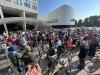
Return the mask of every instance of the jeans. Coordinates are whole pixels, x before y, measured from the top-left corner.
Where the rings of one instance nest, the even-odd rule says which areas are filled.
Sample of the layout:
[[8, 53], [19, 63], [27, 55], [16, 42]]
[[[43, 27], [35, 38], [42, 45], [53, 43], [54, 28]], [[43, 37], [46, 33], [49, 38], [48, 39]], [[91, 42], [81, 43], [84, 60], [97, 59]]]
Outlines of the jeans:
[[14, 75], [18, 75], [17, 68], [16, 66], [13, 66]]

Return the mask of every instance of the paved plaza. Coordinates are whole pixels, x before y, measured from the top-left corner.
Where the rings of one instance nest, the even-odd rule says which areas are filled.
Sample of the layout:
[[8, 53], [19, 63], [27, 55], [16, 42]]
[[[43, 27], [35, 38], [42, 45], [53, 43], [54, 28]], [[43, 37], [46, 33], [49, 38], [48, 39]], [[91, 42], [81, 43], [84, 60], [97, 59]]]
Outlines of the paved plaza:
[[[93, 73], [89, 75], [100, 75], [100, 51], [99, 49], [96, 53], [97, 56], [98, 54], [98, 60], [94, 63], [93, 63], [88, 60], [88, 56], [86, 59], [85, 66], [86, 64], [85, 69], [87, 69], [86, 71], [85, 70], [79, 70], [76, 68], [75, 70], [75, 68], [71, 71], [70, 75], [88, 75], [88, 73], [86, 72], [87, 70], [88, 72], [88, 67], [90, 71], [91, 70]], [[8, 67], [10, 65], [10, 61], [7, 59], [6, 58], [4, 52], [5, 51], [0, 51], [0, 75], [5, 75], [6, 71], [7, 73]], [[47, 67], [46, 64], [46, 61], [45, 60], [41, 60], [40, 64], [41, 63], [42, 72], [46, 72], [45, 71]], [[78, 62], [78, 58], [79, 57], [75, 56], [72, 58], [72, 62], [76, 67], [78, 65], [79, 61]], [[60, 59], [64, 59], [66, 62], [67, 58], [65, 57]], [[59, 63], [57, 66], [58, 67], [60, 67]], [[42, 75], [46, 75], [48, 74], [44, 74]], [[77, 54], [78, 54], [78, 53], [77, 52]], [[94, 59], [95, 59], [95, 58], [94, 57]]]

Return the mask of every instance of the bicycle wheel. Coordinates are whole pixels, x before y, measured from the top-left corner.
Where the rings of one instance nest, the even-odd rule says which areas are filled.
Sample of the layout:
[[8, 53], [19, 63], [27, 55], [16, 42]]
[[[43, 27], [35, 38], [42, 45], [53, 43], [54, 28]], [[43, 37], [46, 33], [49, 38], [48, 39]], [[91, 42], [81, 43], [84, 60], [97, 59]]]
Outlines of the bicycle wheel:
[[12, 75], [13, 73], [12, 66], [8, 69], [7, 73], [1, 75]]
[[96, 70], [100, 69], [98, 67], [99, 64], [100, 66], [100, 63], [98, 62], [96, 62], [94, 63], [90, 61], [91, 62], [86, 63], [85, 68], [84, 66], [84, 71], [88, 73], [86, 74], [93, 74]]

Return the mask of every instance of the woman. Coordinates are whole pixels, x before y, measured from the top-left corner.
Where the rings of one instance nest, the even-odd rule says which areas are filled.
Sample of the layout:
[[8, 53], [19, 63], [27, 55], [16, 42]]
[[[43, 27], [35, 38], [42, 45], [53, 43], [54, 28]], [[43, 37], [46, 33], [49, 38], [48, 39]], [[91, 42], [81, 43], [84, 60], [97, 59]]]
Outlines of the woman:
[[29, 46], [25, 46], [25, 50], [26, 49], [23, 55], [22, 56], [21, 60], [24, 62], [25, 67], [21, 74], [22, 75], [41, 75], [41, 69], [39, 65], [36, 61], [34, 55], [31, 51], [31, 48]]
[[69, 37], [66, 43], [67, 51], [70, 52], [72, 47], [72, 41], [71, 37]]
[[6, 37], [6, 42], [12, 42], [12, 36], [10, 35], [8, 35], [7, 39]]

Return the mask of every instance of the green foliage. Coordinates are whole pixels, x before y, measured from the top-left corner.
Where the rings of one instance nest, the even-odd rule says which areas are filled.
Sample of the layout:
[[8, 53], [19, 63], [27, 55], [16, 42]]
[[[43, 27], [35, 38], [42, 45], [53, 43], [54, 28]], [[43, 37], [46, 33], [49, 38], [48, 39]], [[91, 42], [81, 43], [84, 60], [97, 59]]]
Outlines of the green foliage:
[[100, 27], [100, 14], [99, 16], [95, 15], [96, 16], [91, 16], [87, 18], [83, 19], [85, 20], [80, 19], [77, 21], [76, 19], [75, 22], [75, 26], [79, 27], [83, 26], [88, 27], [94, 27], [95, 26]]

